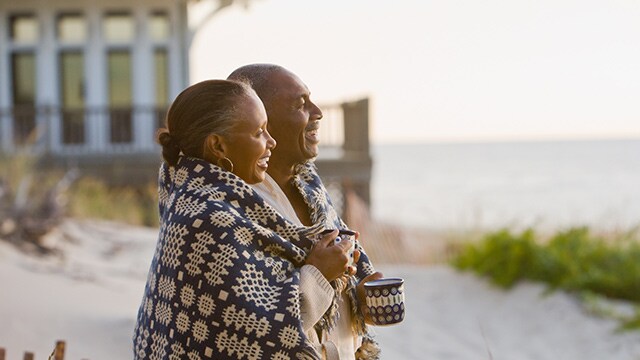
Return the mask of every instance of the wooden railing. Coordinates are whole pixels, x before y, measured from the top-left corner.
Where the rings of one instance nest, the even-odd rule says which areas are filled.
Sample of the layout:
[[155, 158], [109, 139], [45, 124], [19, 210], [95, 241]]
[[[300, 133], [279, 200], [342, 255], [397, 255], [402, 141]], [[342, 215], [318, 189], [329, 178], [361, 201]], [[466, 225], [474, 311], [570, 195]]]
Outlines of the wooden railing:
[[[29, 107], [22, 106], [8, 109], [0, 109], [0, 151], [7, 153], [28, 149], [36, 152], [56, 155], [144, 153], [159, 151], [154, 141], [157, 129], [164, 126], [166, 108], [137, 107], [133, 108], [113, 108], [97, 107], [78, 109], [65, 109], [51, 106]], [[326, 104], [321, 106], [323, 113], [320, 132], [321, 146], [326, 149], [342, 149], [346, 142], [353, 143], [354, 139], [347, 139], [345, 128], [351, 121], [344, 122], [347, 117], [345, 106], [352, 103]], [[368, 136], [368, 132], [358, 131], [357, 136]]]
[[141, 153], [155, 151], [154, 137], [158, 127], [163, 125], [166, 112], [165, 108], [140, 107], [132, 108], [100, 108], [64, 109], [50, 106], [32, 107], [21, 107], [0, 110], [0, 151], [10, 153], [27, 149], [37, 153], [45, 153], [57, 155], [127, 153]]

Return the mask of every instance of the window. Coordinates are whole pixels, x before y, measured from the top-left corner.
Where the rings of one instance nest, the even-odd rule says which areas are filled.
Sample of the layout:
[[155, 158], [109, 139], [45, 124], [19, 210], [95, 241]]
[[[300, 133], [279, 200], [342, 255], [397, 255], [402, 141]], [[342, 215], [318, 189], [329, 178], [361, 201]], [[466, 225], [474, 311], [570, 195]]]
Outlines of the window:
[[21, 14], [19, 15], [14, 15], [9, 17], [10, 29], [10, 37], [13, 43], [18, 44], [35, 44], [38, 39], [38, 33], [39, 29], [37, 20], [32, 14]]
[[111, 43], [131, 43], [134, 38], [135, 29], [133, 19], [130, 14], [124, 13], [110, 13], [105, 16], [104, 23], [104, 34], [107, 41]]
[[86, 19], [80, 14], [68, 13], [70, 14], [62, 14], [58, 16], [56, 26], [58, 39], [63, 43], [74, 43], [81, 44], [88, 38]]
[[78, 51], [65, 51], [60, 54], [61, 91], [62, 103], [62, 140], [64, 144], [76, 144], [84, 142], [84, 130], [85, 126], [84, 119], [84, 58], [82, 53]]
[[170, 30], [169, 26], [169, 22], [167, 14], [163, 12], [156, 12], [151, 14], [149, 21], [149, 30], [150, 38], [154, 41], [166, 41], [169, 37]]
[[35, 96], [36, 92], [35, 63], [35, 56], [33, 52], [20, 52], [12, 54], [11, 58], [12, 76], [12, 88], [14, 111], [14, 137], [16, 144], [24, 144], [33, 139], [34, 132], [36, 128], [35, 117]]
[[131, 53], [127, 50], [112, 50], [108, 54], [109, 103], [111, 111], [111, 125], [110, 140], [114, 143], [132, 142], [132, 120], [131, 107], [132, 103], [131, 82]]

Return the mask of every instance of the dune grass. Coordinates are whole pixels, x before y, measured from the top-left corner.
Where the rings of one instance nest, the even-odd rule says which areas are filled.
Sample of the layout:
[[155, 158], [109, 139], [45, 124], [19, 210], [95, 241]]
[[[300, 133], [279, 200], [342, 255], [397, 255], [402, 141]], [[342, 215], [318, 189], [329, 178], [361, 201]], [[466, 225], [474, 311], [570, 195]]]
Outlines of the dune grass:
[[[65, 188], [64, 212], [68, 216], [79, 218], [96, 218], [122, 222], [134, 225], [151, 226], [158, 226], [158, 220], [157, 185], [155, 181], [141, 186], [126, 186], [114, 187], [99, 179], [83, 176], [73, 181], [69, 189]], [[32, 212], [37, 211], [47, 193], [53, 189], [67, 173], [61, 169], [54, 169], [44, 168], [38, 163], [42, 160], [34, 155], [27, 153], [20, 153], [10, 156], [0, 153], [0, 166], [3, 170], [0, 174], [0, 209], [14, 209], [18, 211]]]
[[144, 186], [130, 186], [112, 187], [97, 179], [86, 177], [76, 182], [70, 191], [69, 215], [76, 218], [96, 218], [121, 222], [129, 224], [154, 227], [158, 225], [158, 212], [157, 187], [155, 183], [150, 183]]
[[576, 293], [627, 301], [637, 305], [635, 316], [621, 318], [624, 328], [640, 329], [640, 243], [637, 230], [614, 236], [603, 236], [593, 235], [586, 226], [559, 232], [547, 239], [543, 239], [531, 229], [516, 233], [506, 229], [486, 234], [480, 241], [463, 244], [451, 261], [452, 265], [458, 269], [471, 271], [488, 278], [495, 284], [505, 288], [511, 287], [521, 280], [539, 281], [548, 284], [551, 290], [560, 289]]

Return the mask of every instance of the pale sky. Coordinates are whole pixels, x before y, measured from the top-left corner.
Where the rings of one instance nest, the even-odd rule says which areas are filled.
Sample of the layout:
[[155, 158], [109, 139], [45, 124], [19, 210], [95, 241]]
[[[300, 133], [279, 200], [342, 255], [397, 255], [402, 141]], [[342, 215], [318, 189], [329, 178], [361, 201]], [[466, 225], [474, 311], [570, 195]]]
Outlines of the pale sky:
[[392, 1], [370, 0], [253, 0], [248, 9], [235, 5], [220, 12], [196, 35], [191, 51], [191, 81], [195, 82], [209, 78], [224, 78], [234, 69], [247, 63], [268, 62], [280, 64], [298, 74], [309, 87], [316, 102], [321, 103], [371, 97], [371, 135], [376, 143], [431, 141], [465, 141], [586, 138], [640, 138], [640, 0], [402, 0]]

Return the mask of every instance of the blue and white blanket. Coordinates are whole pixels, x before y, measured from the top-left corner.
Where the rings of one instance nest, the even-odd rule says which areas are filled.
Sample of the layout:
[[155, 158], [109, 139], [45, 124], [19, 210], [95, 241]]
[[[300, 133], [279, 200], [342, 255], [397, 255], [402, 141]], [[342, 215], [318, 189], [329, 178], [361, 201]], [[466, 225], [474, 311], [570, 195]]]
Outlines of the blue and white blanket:
[[[320, 359], [319, 355], [309, 343], [303, 332], [300, 317], [299, 271], [316, 237], [322, 230], [343, 225], [332, 207], [325, 189], [311, 164], [303, 166], [295, 180], [312, 211], [313, 227], [299, 227], [283, 218], [242, 180], [233, 174], [200, 159], [181, 157], [176, 167], [161, 166], [159, 180], [160, 232], [134, 334], [134, 359]], [[359, 278], [370, 274], [373, 270], [365, 254], [359, 261]], [[322, 326], [330, 327], [337, 311], [333, 306], [325, 316]]]

